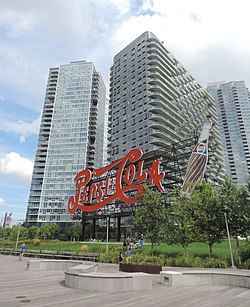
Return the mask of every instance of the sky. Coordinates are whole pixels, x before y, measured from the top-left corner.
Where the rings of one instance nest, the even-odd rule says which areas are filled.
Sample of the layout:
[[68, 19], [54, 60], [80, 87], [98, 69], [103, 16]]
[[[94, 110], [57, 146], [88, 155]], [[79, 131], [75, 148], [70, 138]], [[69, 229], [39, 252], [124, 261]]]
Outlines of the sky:
[[250, 88], [250, 41], [249, 36], [250, 22], [249, 13], [250, 5], [249, 0], [100, 0], [0, 0], [0, 221], [6, 212], [13, 212], [13, 219], [17, 222], [25, 219], [40, 122], [49, 68], [77, 60], [86, 60], [94, 63], [95, 67], [103, 76], [107, 89], [108, 97], [109, 74], [114, 55], [145, 31], [151, 31], [163, 42], [165, 46], [183, 65], [204, 88], [210, 82], [221, 81], [243, 80]]

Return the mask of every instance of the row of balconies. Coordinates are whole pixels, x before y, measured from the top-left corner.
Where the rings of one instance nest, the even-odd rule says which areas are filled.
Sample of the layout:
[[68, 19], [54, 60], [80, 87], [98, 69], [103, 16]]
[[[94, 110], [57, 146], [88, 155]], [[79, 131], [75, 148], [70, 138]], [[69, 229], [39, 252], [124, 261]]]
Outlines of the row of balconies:
[[152, 96], [157, 93], [163, 93], [161, 94], [165, 96], [166, 97], [164, 98], [168, 100], [169, 101], [173, 101], [174, 99], [169, 91], [165, 88], [161, 86], [154, 84], [152, 84], [148, 86], [148, 90], [152, 91], [151, 92], [150, 96]]
[[161, 90], [161, 91], [152, 90], [150, 94], [149, 95], [149, 99], [150, 97], [149, 103], [154, 103], [154, 101], [160, 101], [166, 106], [167, 106], [173, 110], [173, 111], [178, 112], [179, 112], [179, 107], [175, 104], [173, 100], [166, 97], [166, 93], [165, 92]]
[[148, 66], [147, 79], [148, 80], [150, 81], [159, 80], [165, 84], [166, 83], [169, 88], [178, 96], [180, 95], [179, 91], [176, 88], [176, 86], [171, 77], [167, 75], [164, 71], [161, 66], [154, 65], [152, 66]]
[[167, 60], [170, 66], [171, 66], [175, 67], [176, 65], [175, 60], [172, 56], [170, 52], [157, 40], [159, 39], [151, 38], [153, 39], [149, 38], [148, 41], [147, 48], [148, 46], [149, 50], [154, 49], [158, 50]]
[[36, 154], [36, 160], [35, 158], [36, 162], [38, 162], [45, 163], [46, 159], [46, 156], [42, 156], [42, 158], [40, 155]]
[[168, 78], [173, 78], [173, 73], [172, 73], [168, 70], [163, 62], [156, 58], [151, 57], [147, 63], [147, 70], [157, 69], [157, 68], [159, 69], [160, 68], [162, 72], [164, 72]]
[[177, 142], [177, 139], [164, 132], [163, 132], [160, 130], [154, 129], [150, 134], [150, 136], [153, 136], [153, 140], [152, 143], [156, 144], [157, 142], [158, 146], [160, 143], [162, 147], [166, 147], [172, 144]]
[[153, 112], [158, 114], [164, 117], [165, 118], [171, 118], [171, 119], [176, 125], [180, 123], [183, 119], [181, 115], [179, 113], [175, 112], [165, 104], [163, 102], [156, 100], [156, 101], [155, 105], [150, 105], [148, 109], [149, 112]]
[[33, 184], [35, 185], [31, 184], [31, 190], [34, 191], [41, 191], [42, 189], [42, 185], [37, 185]]
[[151, 59], [155, 59], [158, 62], [162, 63], [165, 68], [169, 73], [169, 75], [173, 76], [176, 75], [177, 71], [176, 67], [170, 63], [170, 65], [168, 59], [168, 58], [158, 50], [156, 49], [151, 49], [147, 51], [148, 55], [147, 60], [150, 61]]
[[152, 128], [153, 134], [159, 134], [157, 133], [163, 134], [169, 136], [167, 137], [172, 139], [170, 140], [176, 140], [178, 137], [178, 135], [175, 130], [175, 127], [170, 127], [170, 125], [166, 125], [162, 122], [152, 121], [150, 121], [148, 127], [151, 128]]
[[[164, 113], [162, 108], [160, 108], [156, 107], [155, 109], [151, 109], [151, 112], [149, 114], [149, 119], [155, 120], [163, 123], [167, 125], [173, 129], [175, 129], [180, 123], [172, 116], [168, 116], [170, 115], [165, 112]], [[161, 112], [162, 115], [161, 115], [157, 112]]]
[[151, 86], [149, 85], [154, 85], [162, 87], [165, 91], [171, 94], [171, 99], [175, 99], [179, 97], [180, 96], [179, 94], [174, 88], [166, 79], [164, 81], [164, 78], [160, 78], [156, 77], [158, 78], [148, 78], [149, 86], [149, 90]]

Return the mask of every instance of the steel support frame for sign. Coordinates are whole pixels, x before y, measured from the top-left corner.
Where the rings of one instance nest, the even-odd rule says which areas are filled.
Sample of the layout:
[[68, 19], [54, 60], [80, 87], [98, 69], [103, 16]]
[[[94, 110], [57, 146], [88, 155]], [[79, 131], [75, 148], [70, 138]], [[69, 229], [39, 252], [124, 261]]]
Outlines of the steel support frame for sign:
[[[145, 170], [150, 163], [152, 163], [152, 160], [159, 160], [161, 164], [161, 168], [164, 173], [165, 171], [165, 177], [162, 183], [166, 192], [173, 188], [173, 187], [182, 185], [184, 176], [186, 171], [187, 162], [194, 147], [197, 142], [198, 137], [194, 136], [193, 138], [190, 138], [178, 144], [174, 144], [168, 148], [160, 148], [152, 152], [144, 153], [142, 160], [144, 160], [144, 164]], [[84, 225], [86, 221], [92, 220], [94, 224], [96, 220], [101, 219], [105, 219], [108, 215], [110, 219], [111, 218], [119, 218], [120, 222], [118, 224], [119, 228], [121, 225], [121, 217], [131, 216], [134, 211], [144, 205], [140, 203], [132, 204], [127, 204], [117, 199], [109, 204], [102, 208], [96, 211], [86, 213], [79, 210], [76, 211], [73, 217], [74, 220], [81, 220]], [[115, 169], [108, 172], [108, 174], [111, 178], [115, 177], [116, 171]], [[98, 178], [93, 180], [92, 180], [90, 184], [97, 183], [103, 179]], [[83, 224], [83, 229], [82, 234], [84, 238], [85, 235], [85, 227]], [[117, 237], [120, 237], [120, 229], [118, 229]], [[93, 228], [91, 232], [96, 232]], [[129, 194], [134, 192], [128, 192]]]

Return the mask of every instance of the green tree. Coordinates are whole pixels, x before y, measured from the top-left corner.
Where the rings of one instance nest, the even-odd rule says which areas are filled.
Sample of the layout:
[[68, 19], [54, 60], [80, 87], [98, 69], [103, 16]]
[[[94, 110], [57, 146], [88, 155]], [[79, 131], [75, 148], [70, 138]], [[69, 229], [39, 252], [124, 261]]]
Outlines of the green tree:
[[2, 244], [4, 243], [4, 241], [10, 238], [11, 229], [9, 228], [0, 228], [0, 236]]
[[37, 226], [33, 226], [29, 228], [28, 231], [28, 235], [29, 239], [33, 239], [38, 237], [39, 233], [39, 228]]
[[163, 231], [167, 213], [163, 200], [165, 199], [161, 194], [150, 189], [144, 186], [144, 192], [139, 201], [144, 205], [133, 213], [132, 220], [135, 225], [140, 228], [141, 231], [145, 234], [146, 238], [150, 240], [151, 244], [151, 253], [153, 256], [154, 247], [155, 243], [159, 242], [163, 237], [164, 232]]
[[3, 238], [8, 238], [10, 235], [10, 230], [12, 229], [8, 228], [4, 228], [0, 227], [0, 237]]
[[239, 240], [239, 236], [243, 237], [247, 237], [249, 234], [250, 214], [249, 210], [250, 206], [250, 182], [248, 182], [246, 187], [237, 187], [236, 183], [230, 177], [226, 177], [220, 190], [220, 196], [221, 202], [227, 214], [228, 224], [229, 224], [230, 234], [235, 238], [236, 242], [239, 263], [241, 263], [240, 249]]
[[212, 255], [212, 248], [215, 243], [220, 243], [223, 238], [225, 234], [225, 223], [224, 218], [223, 207], [221, 203], [218, 191], [209, 183], [204, 182], [196, 186], [191, 195], [190, 204], [193, 208], [192, 217], [199, 234], [199, 240], [206, 243], [209, 247], [210, 255]]
[[50, 236], [51, 240], [53, 238], [57, 238], [59, 233], [60, 227], [58, 224], [51, 224], [50, 226], [49, 224], [50, 232]]
[[184, 248], [186, 256], [188, 253], [188, 245], [193, 242], [197, 240], [198, 234], [196, 230], [194, 221], [192, 217], [193, 213], [193, 205], [188, 196], [181, 193], [181, 190], [178, 190], [172, 205], [168, 209], [166, 222], [165, 227], [165, 238], [168, 243], [173, 244], [178, 244]]
[[45, 240], [46, 238], [50, 238], [51, 236], [51, 230], [50, 225], [43, 225], [40, 227], [39, 236], [41, 237]]
[[[15, 225], [11, 228], [10, 234], [10, 238], [12, 241], [16, 241], [18, 233], [18, 230], [19, 232], [19, 236], [19, 240], [23, 240], [28, 239], [28, 229], [24, 227], [21, 226]], [[20, 228], [20, 232], [19, 230], [19, 226]]]
[[80, 223], [75, 223], [77, 224], [74, 224], [68, 227], [66, 233], [71, 239], [71, 242], [72, 240], [77, 238], [78, 242], [79, 241], [79, 237], [81, 236], [82, 227], [81, 227]]

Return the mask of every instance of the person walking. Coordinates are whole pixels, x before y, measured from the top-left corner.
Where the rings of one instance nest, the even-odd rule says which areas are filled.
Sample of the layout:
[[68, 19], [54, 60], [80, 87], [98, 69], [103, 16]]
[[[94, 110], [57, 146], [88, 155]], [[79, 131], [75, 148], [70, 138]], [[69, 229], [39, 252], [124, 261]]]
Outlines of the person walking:
[[132, 255], [131, 247], [129, 246], [128, 246], [126, 251], [126, 255], [127, 257], [131, 257]]
[[20, 249], [19, 260], [20, 261], [22, 261], [24, 254], [26, 250], [26, 244], [24, 243], [23, 242]]

